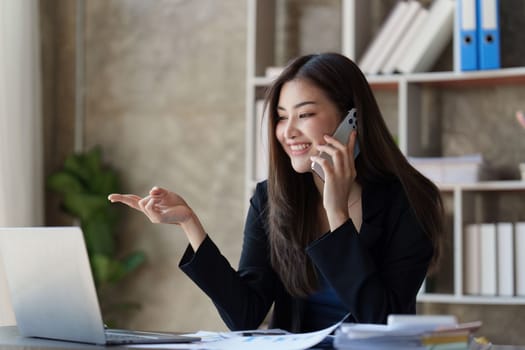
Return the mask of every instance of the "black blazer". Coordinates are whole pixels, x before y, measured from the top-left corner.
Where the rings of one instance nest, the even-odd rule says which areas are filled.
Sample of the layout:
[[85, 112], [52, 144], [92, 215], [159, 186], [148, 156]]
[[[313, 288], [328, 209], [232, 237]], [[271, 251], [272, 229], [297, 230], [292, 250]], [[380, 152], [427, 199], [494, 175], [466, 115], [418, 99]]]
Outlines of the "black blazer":
[[[432, 243], [423, 230], [410, 206], [400, 183], [393, 181], [385, 183], [368, 183], [363, 185], [362, 198], [363, 221], [359, 234], [350, 219], [340, 227], [313, 242], [305, 249], [314, 264], [331, 285], [351, 315], [348, 321], [366, 323], [385, 323], [389, 314], [415, 314], [416, 295], [426, 274], [433, 252]], [[213, 301], [226, 325], [232, 330], [253, 329], [259, 327], [273, 303], [274, 307], [271, 326], [297, 332], [303, 331], [301, 310], [304, 301], [288, 294], [271, 265], [266, 227], [267, 185], [266, 181], [258, 184], [251, 200], [244, 231], [243, 247], [238, 270], [234, 270], [208, 236], [195, 253], [190, 246], [186, 249], [179, 266]]]

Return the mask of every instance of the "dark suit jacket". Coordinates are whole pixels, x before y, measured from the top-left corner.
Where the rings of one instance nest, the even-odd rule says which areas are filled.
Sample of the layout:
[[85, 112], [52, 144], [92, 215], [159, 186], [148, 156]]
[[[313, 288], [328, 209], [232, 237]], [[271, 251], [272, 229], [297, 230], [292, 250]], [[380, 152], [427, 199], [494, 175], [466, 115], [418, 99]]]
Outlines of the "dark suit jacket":
[[[410, 206], [400, 183], [396, 181], [382, 183], [364, 183], [362, 194], [363, 221], [359, 234], [350, 220], [335, 230], [326, 234], [308, 246], [306, 252], [316, 267], [326, 278], [351, 314], [349, 321], [367, 323], [385, 323], [389, 313], [406, 314], [415, 313], [416, 295], [426, 274], [433, 252], [432, 243], [423, 231]], [[180, 267], [213, 301], [226, 325], [232, 330], [251, 329], [259, 327], [273, 303], [274, 307], [271, 326], [297, 332], [303, 331], [301, 310], [304, 300], [289, 295], [271, 266], [266, 226], [267, 182], [258, 183], [251, 201], [245, 227], [243, 245], [238, 271], [233, 269], [208, 236], [195, 253], [189, 246], [181, 259]]]

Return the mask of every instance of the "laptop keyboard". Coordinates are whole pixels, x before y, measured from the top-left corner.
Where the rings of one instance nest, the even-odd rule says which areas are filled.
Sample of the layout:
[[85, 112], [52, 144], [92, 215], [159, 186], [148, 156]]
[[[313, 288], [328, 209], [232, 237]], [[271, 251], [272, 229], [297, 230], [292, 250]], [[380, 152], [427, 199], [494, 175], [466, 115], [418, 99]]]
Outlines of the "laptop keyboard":
[[188, 337], [167, 333], [146, 332], [136, 331], [109, 330], [105, 332], [107, 344], [112, 344], [149, 343], [183, 343], [195, 341], [201, 339], [194, 337]]
[[108, 332], [106, 332], [106, 339], [108, 343], [130, 343], [141, 342], [147, 340], [158, 340], [159, 338], [158, 336], [141, 334], [131, 334]]

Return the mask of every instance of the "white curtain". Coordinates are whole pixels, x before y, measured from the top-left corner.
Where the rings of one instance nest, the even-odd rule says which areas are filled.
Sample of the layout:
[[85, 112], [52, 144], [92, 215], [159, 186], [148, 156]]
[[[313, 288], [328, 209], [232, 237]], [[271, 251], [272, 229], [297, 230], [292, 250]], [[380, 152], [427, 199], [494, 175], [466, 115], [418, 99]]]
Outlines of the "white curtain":
[[[0, 0], [0, 226], [34, 226], [43, 224], [43, 155], [41, 105], [41, 80], [38, 0]], [[0, 259], [0, 325], [13, 324], [15, 323], [7, 292], [4, 270]]]

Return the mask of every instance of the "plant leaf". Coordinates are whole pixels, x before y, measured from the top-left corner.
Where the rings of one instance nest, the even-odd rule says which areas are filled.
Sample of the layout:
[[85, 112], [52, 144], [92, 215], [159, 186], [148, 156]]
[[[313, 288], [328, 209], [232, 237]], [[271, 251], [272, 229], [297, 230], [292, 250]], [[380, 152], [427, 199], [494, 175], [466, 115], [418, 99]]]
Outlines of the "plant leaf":
[[72, 174], [64, 171], [58, 171], [48, 177], [47, 182], [47, 186], [52, 190], [64, 195], [68, 193], [76, 193], [85, 191], [85, 187], [81, 181], [76, 177]]
[[88, 184], [91, 174], [85, 164], [84, 157], [82, 154], [71, 154], [65, 159], [64, 164], [64, 170], [72, 174], [79, 179], [85, 184]]
[[127, 274], [131, 273], [139, 267], [145, 262], [146, 258], [144, 253], [140, 251], [137, 251], [130, 254], [123, 259], [122, 258], [122, 263], [124, 267]]
[[94, 193], [98, 193], [106, 196], [112, 193], [119, 193], [118, 178], [115, 172], [111, 171], [100, 171], [94, 175], [90, 184], [90, 188]]
[[104, 255], [98, 254], [92, 254], [90, 260], [92, 268], [94, 278], [98, 287], [108, 281], [111, 274], [111, 263], [110, 258]]
[[104, 210], [108, 208], [110, 204], [105, 196], [97, 195], [99, 194], [79, 193], [66, 193], [64, 196], [64, 202], [63, 200], [64, 207], [69, 213], [79, 217], [82, 222], [88, 221], [97, 211]]
[[102, 166], [102, 152], [100, 146], [95, 146], [90, 150], [82, 155], [84, 156], [82, 160], [85, 167], [88, 172], [91, 176], [95, 176], [101, 172]]
[[113, 234], [113, 228], [111, 223], [106, 220], [104, 213], [98, 213], [83, 223], [82, 227], [86, 241], [87, 248], [90, 254], [101, 254], [111, 256], [115, 253], [115, 240]]
[[107, 283], [115, 283], [119, 281], [124, 277], [126, 273], [124, 268], [120, 261], [116, 260], [104, 255], [98, 254], [93, 254], [91, 259], [93, 272], [98, 286], [103, 285]]

